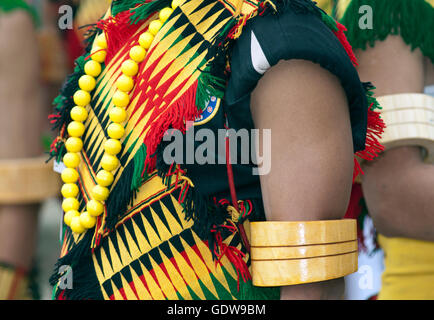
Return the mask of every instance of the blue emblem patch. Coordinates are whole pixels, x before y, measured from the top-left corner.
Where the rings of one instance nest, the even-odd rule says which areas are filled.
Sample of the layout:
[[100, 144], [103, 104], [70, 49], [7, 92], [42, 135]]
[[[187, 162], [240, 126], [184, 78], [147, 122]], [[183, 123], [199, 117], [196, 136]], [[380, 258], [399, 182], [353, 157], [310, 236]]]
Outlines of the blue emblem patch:
[[194, 122], [194, 126], [201, 125], [202, 125], [210, 121], [216, 114], [219, 108], [220, 103], [220, 99], [216, 98], [215, 96], [211, 97], [209, 102], [206, 108], [202, 111], [201, 115], [196, 118]]

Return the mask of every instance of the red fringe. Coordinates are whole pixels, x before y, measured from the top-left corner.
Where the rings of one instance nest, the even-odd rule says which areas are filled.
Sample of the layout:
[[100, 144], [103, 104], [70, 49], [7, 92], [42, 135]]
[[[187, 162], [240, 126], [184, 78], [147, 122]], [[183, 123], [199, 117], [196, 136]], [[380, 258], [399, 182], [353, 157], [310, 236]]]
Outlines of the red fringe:
[[[245, 283], [252, 278], [246, 263], [243, 258], [245, 258], [245, 254], [237, 248], [233, 246], [229, 246], [223, 242], [220, 231], [216, 231], [215, 229], [210, 231], [215, 233], [216, 242], [214, 246], [214, 253], [218, 258], [215, 263], [217, 264], [221, 264], [221, 260], [225, 255], [233, 265], [237, 273], [237, 290], [240, 291], [240, 275]], [[225, 225], [220, 226], [228, 229], [235, 233], [237, 229], [235, 226]]]
[[101, 20], [97, 22], [97, 28], [98, 28], [104, 31], [107, 39], [107, 54], [105, 62], [106, 66], [110, 62], [113, 57], [117, 54], [120, 49], [140, 27], [140, 24], [130, 24], [130, 18], [132, 14], [129, 10], [118, 13], [115, 17], [108, 17], [107, 19]]
[[380, 153], [384, 151], [384, 146], [382, 146], [378, 140], [381, 136], [386, 126], [383, 120], [380, 116], [379, 112], [373, 110], [373, 102], [368, 109], [368, 124], [366, 138], [366, 146], [364, 150], [356, 153], [357, 156], [361, 158], [366, 160], [371, 161], [377, 157], [378, 157]]
[[359, 217], [362, 212], [361, 200], [363, 199], [363, 194], [362, 189], [360, 184], [353, 184], [350, 201], [347, 211], [343, 219], [357, 219], [357, 232], [359, 248], [359, 251], [366, 251], [365, 241], [363, 232], [362, 227], [359, 222]]
[[357, 58], [356, 57], [351, 46], [346, 37], [344, 32], [348, 30], [347, 29], [346, 27], [340, 23], [336, 21], [337, 27], [338, 27], [338, 31], [333, 31], [336, 36], [339, 40], [345, 49], [354, 66], [358, 66]]
[[192, 86], [175, 102], [170, 105], [167, 110], [162, 112], [160, 116], [155, 120], [149, 119], [150, 125], [148, 133], [144, 138], [144, 142], [147, 147], [147, 156], [145, 162], [145, 166], [150, 174], [155, 169], [156, 159], [154, 154], [162, 138], [168, 129], [171, 128], [179, 130], [185, 133], [186, 129], [186, 121], [193, 121], [200, 113], [195, 103], [198, 81], [196, 80]]

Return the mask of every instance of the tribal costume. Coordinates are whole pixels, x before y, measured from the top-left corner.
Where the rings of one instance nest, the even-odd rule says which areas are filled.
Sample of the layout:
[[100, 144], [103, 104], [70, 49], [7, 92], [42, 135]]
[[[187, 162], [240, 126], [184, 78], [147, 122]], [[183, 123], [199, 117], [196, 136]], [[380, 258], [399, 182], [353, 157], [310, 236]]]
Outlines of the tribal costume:
[[[76, 61], [76, 70], [68, 79], [56, 101], [55, 113], [50, 117], [60, 136], [53, 142], [51, 156], [60, 161], [68, 148], [70, 113], [76, 102], [86, 104], [88, 100], [74, 102], [78, 81], [86, 72], [85, 63], [99, 50], [89, 53], [94, 42], [105, 48], [104, 39], [99, 38], [103, 31], [107, 40], [105, 66], [98, 77], [92, 98], [86, 107], [88, 118], [84, 121], [83, 148], [70, 144], [69, 149], [80, 150], [78, 212], [82, 212], [93, 197], [108, 197], [95, 225], [79, 235], [65, 225], [63, 229], [63, 251], [51, 281], [56, 299], [279, 299], [279, 289], [252, 287], [249, 268], [249, 222], [265, 220], [259, 177], [252, 174], [253, 159], [230, 166], [218, 160], [229, 156], [225, 151], [206, 155], [214, 160], [202, 165], [166, 164], [163, 158], [164, 147], [168, 144], [162, 138], [167, 129], [186, 131], [186, 121], [195, 121], [191, 129], [209, 128], [216, 136], [219, 129], [254, 129], [250, 112], [250, 94], [265, 71], [282, 59], [305, 59], [319, 64], [340, 79], [348, 99], [355, 152], [362, 158], [374, 157], [381, 148], [376, 137], [384, 128], [376, 110], [370, 84], [361, 83], [354, 68], [355, 58], [343, 34], [344, 27], [337, 23], [309, 0], [292, 1], [179, 0], [168, 18], [166, 17], [142, 61], [136, 54], [142, 52], [140, 48], [131, 50], [138, 43], [146, 45], [142, 33], [153, 28], [152, 21], [158, 17], [158, 11], [170, 5], [169, 1], [115, 0], [105, 17], [93, 29], [87, 53]], [[125, 103], [116, 93], [115, 80], [120, 88], [126, 83], [117, 81], [131, 71], [123, 62], [129, 58], [140, 61], [134, 87], [130, 93], [129, 115], [120, 153], [120, 168], [114, 172], [114, 181], [109, 193], [99, 186], [106, 181], [96, 174], [107, 164], [103, 147], [106, 141], [117, 133], [110, 128], [114, 105]], [[70, 265], [73, 272], [73, 289], [61, 288], [66, 275], [58, 270], [62, 265]], [[84, 231], [73, 222], [78, 213], [66, 220], [76, 231]], [[64, 180], [74, 181], [75, 173], [70, 169]], [[75, 199], [64, 202], [67, 209], [74, 207]], [[76, 118], [86, 119], [84, 111], [73, 115]], [[195, 153], [201, 145], [195, 140]], [[355, 177], [360, 167], [355, 166]]]
[[[410, 46], [412, 50], [420, 49], [423, 55], [434, 63], [434, 9], [434, 0], [428, 0], [340, 0], [334, 5], [337, 18], [348, 28], [347, 37], [354, 49], [366, 50], [368, 46], [374, 47], [376, 42], [385, 40], [389, 35], [400, 35], [406, 44]], [[396, 238], [388, 238], [378, 234], [378, 243], [385, 253], [385, 268], [382, 278], [382, 286], [378, 299], [434, 299], [434, 243], [412, 239]], [[353, 218], [358, 217], [360, 226], [363, 226], [364, 219], [368, 213], [363, 197], [360, 185], [356, 184], [353, 189], [353, 195], [347, 216]], [[373, 29], [361, 29], [358, 24], [361, 15], [359, 8], [365, 5], [371, 6], [373, 14]], [[386, 123], [390, 127], [396, 124]]]

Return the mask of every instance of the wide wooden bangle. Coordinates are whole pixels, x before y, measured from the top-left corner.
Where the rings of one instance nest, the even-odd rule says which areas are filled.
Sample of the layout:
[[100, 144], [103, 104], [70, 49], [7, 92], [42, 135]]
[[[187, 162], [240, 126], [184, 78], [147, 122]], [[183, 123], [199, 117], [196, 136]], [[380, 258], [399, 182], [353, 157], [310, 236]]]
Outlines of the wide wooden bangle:
[[17, 204], [38, 203], [48, 198], [59, 194], [61, 183], [59, 175], [53, 172], [53, 168], [45, 163], [46, 156], [42, 157], [23, 159], [0, 160], [0, 204]]
[[344, 220], [311, 221], [303, 222], [282, 222], [272, 221], [251, 223], [251, 261], [253, 284], [257, 286], [283, 286], [330, 280], [344, 276], [357, 271], [357, 221], [349, 218]]
[[320, 244], [326, 244], [351, 241], [357, 239], [357, 227], [356, 220], [352, 219], [345, 219], [341, 220], [309, 221], [293, 221], [295, 222], [279, 221], [251, 222], [251, 232], [251, 247], [270, 247], [293, 246], [300, 246]]
[[299, 259], [273, 260], [268, 260], [252, 261], [252, 280], [254, 286], [268, 287], [279, 286], [285, 286], [310, 283], [329, 280], [339, 278], [357, 271], [358, 263], [358, 253], [355, 251], [349, 253], [319, 257]]
[[380, 141], [386, 148], [386, 150], [393, 148], [407, 146], [419, 146], [426, 150], [426, 156], [425, 161], [429, 163], [434, 163], [434, 97], [423, 94], [398, 94], [394, 95], [382, 96], [377, 99], [382, 108], [381, 116], [385, 122], [387, 127]]
[[357, 251], [358, 246], [357, 240], [352, 240], [352, 241], [336, 243], [301, 246], [291, 246], [269, 247], [251, 247], [251, 259], [256, 261], [263, 260], [273, 260], [296, 259], [309, 258], [343, 254]]

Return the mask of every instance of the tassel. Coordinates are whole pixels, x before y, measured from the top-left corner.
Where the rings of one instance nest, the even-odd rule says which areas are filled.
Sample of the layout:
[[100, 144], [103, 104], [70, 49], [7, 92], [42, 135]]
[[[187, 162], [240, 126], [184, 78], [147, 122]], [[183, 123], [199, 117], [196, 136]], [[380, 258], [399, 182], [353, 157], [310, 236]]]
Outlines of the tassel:
[[333, 31], [339, 40], [346, 51], [348, 55], [354, 66], [358, 66], [358, 63], [352, 48], [345, 35], [344, 32], [347, 31], [346, 27], [338, 22], [337, 23], [338, 31]]
[[150, 174], [155, 168], [156, 163], [155, 152], [164, 135], [169, 128], [177, 129], [182, 132], [186, 131], [186, 121], [192, 121], [200, 115], [200, 109], [196, 107], [196, 94], [198, 83], [196, 80], [193, 85], [176, 101], [164, 112], [157, 119], [153, 121], [149, 128], [149, 132], [144, 139], [144, 143], [147, 148], [147, 154], [145, 162], [145, 166]]
[[381, 109], [377, 101], [373, 96], [373, 92], [374, 88], [371, 83], [363, 83], [364, 87], [366, 91], [369, 108], [368, 109], [368, 119], [366, 139], [365, 149], [356, 153], [357, 156], [363, 159], [370, 161], [377, 157], [385, 149], [378, 140], [383, 132], [386, 126], [384, 122], [381, 118], [380, 113], [376, 110]]
[[106, 48], [107, 55], [105, 60], [105, 64], [108, 65], [113, 58], [124, 45], [128, 41], [130, 41], [130, 37], [137, 32], [139, 25], [132, 25], [129, 23], [132, 15], [131, 11], [124, 11], [119, 13], [114, 17], [112, 16], [105, 19], [99, 20], [97, 23], [97, 28], [104, 31], [107, 39], [107, 50]]
[[[242, 252], [237, 248], [233, 246], [227, 244], [223, 242], [221, 234], [222, 230], [226, 230], [233, 234], [238, 230], [234, 225], [220, 225], [211, 231], [215, 236], [215, 240], [213, 244], [213, 253], [217, 258], [215, 262], [216, 265], [222, 263], [221, 261], [224, 256], [231, 262], [235, 269], [237, 273], [237, 290], [240, 291], [240, 276], [245, 283], [251, 279], [251, 275], [244, 259], [246, 256], [246, 254]], [[231, 223], [231, 220], [227, 220]]]
[[130, 10], [132, 14], [130, 19], [130, 23], [132, 24], [136, 24], [145, 20], [152, 14], [159, 11], [164, 8], [166, 7], [170, 7], [171, 5], [171, 0], [163, 0], [149, 1], [149, 0], [145, 2]]

